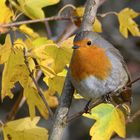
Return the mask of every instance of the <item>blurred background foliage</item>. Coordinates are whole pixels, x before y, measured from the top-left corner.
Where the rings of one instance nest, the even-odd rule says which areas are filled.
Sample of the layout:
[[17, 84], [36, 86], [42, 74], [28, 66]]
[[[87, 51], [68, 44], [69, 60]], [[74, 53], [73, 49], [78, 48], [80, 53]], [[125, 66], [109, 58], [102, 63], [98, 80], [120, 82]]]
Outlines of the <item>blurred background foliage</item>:
[[[102, 35], [121, 51], [127, 63], [128, 67], [133, 79], [134, 79], [140, 76], [140, 38], [129, 35], [128, 39], [126, 39], [120, 34], [119, 30], [119, 26], [117, 18], [113, 15], [109, 15], [103, 18], [99, 17], [100, 22], [101, 22], [103, 27], [103, 31]], [[29, 24], [31, 25], [29, 26], [43, 36], [45, 36], [54, 40], [58, 40], [66, 29], [70, 30], [67, 32], [71, 32], [74, 34], [71, 30], [75, 31], [76, 26], [72, 22], [60, 20], [61, 21], [53, 21], [42, 23]], [[89, 134], [89, 130], [93, 122], [86, 118], [81, 117], [68, 124], [67, 129], [66, 127], [65, 134], [63, 140], [86, 140], [90, 139]], [[114, 11], [118, 12], [124, 8], [127, 7], [131, 8], [140, 13], [140, 0], [109, 0], [99, 8], [99, 13], [105, 13], [110, 11]], [[46, 14], [46, 17], [57, 15], [59, 10], [66, 4], [71, 4], [77, 7], [80, 6], [84, 6], [85, 0], [62, 0], [57, 4], [43, 9]], [[15, 93], [14, 99], [10, 100], [7, 96], [0, 104], [0, 120], [4, 120], [7, 115], [10, 111], [14, 103], [17, 99], [19, 95], [18, 93], [21, 91], [21, 87], [17, 84], [16, 88], [14, 90], [14, 95]], [[127, 138], [133, 140], [140, 139], [140, 116], [131, 123], [127, 125]], [[136, 110], [140, 110], [140, 82], [136, 82], [132, 88], [133, 92], [132, 111], [132, 115]], [[27, 104], [25, 103], [19, 110], [16, 115], [16, 119], [24, 117], [29, 115], [28, 110]], [[85, 102], [80, 102], [73, 100], [72, 108], [70, 114], [80, 110], [84, 106]], [[51, 124], [49, 119], [46, 123], [42, 118], [39, 125], [49, 128]], [[62, 13], [67, 16], [71, 14], [71, 8], [68, 8]], [[3, 44], [5, 39], [5, 34], [0, 35], [0, 43]], [[39, 81], [40, 87], [46, 88], [44, 83], [42, 81], [42, 76]], [[28, 20], [28, 17], [22, 16], [17, 20]], [[3, 68], [2, 64], [0, 67], [0, 82]], [[140, 25], [140, 15], [135, 21]], [[0, 140], [2, 140], [2, 134], [0, 134]], [[17, 37], [21, 36], [20, 33]], [[119, 139], [118, 137], [114, 139]], [[49, 26], [49, 30], [47, 29]]]

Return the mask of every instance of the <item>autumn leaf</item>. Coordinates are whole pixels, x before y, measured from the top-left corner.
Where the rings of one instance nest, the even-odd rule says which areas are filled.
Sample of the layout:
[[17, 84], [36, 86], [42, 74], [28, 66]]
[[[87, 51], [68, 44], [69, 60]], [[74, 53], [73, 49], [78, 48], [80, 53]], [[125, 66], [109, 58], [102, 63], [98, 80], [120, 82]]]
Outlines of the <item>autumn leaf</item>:
[[130, 31], [133, 36], [140, 36], [140, 31], [138, 27], [138, 25], [133, 19], [137, 17], [138, 15], [139, 17], [139, 13], [136, 12], [132, 9], [126, 8], [119, 12], [118, 14], [118, 18], [120, 25], [120, 31], [122, 35], [126, 38], [128, 37], [128, 31]]
[[50, 58], [49, 57], [49, 56], [46, 50], [46, 49], [49, 45], [50, 47], [54, 46], [58, 46], [51, 40], [46, 39], [48, 38], [41, 37], [36, 39], [33, 41], [33, 46], [34, 47], [30, 48], [29, 52], [31, 57], [35, 58], [41, 61], [43, 61]]
[[84, 12], [85, 8], [83, 7], [77, 7], [75, 10], [78, 17], [83, 17]]
[[8, 59], [10, 55], [11, 51], [12, 47], [11, 49], [12, 45], [10, 37], [10, 35], [7, 35], [5, 40], [5, 44], [4, 45], [0, 45], [0, 64], [1, 64], [5, 63]]
[[37, 90], [35, 89], [37, 88], [32, 87], [31, 84], [27, 84], [27, 85], [24, 89], [24, 95], [26, 98], [27, 103], [29, 108], [30, 117], [33, 119], [36, 115], [35, 107], [37, 107], [37, 108], [41, 114], [45, 119], [48, 119], [48, 111], [42, 99], [39, 95]]
[[56, 46], [56, 45], [52, 40], [48, 40], [48, 39], [44, 37], [40, 37], [36, 39], [32, 42], [32, 47], [29, 49], [28, 54], [31, 57], [36, 59], [39, 66], [41, 70], [42, 70], [46, 77], [49, 77], [47, 78], [55, 76], [55, 72], [54, 71], [51, 67], [52, 63], [54, 62], [53, 58], [50, 57], [47, 52], [46, 49], [49, 46]]
[[55, 96], [51, 93], [50, 92], [49, 90], [45, 91], [44, 90], [44, 95], [47, 102], [50, 107], [53, 108], [57, 107], [59, 102], [58, 101], [57, 97]]
[[[25, 63], [25, 61], [23, 49], [28, 49], [28, 48], [22, 39], [18, 39], [14, 42], [14, 46], [10, 46], [10, 38], [11, 37], [7, 36], [6, 42], [3, 47], [10, 47], [9, 53], [7, 48], [7, 51], [8, 55], [4, 56], [2, 54], [4, 50], [3, 49], [1, 53], [0, 51], [0, 55], [2, 59], [2, 63], [4, 60], [4, 68], [2, 76], [2, 87], [1, 94], [2, 100], [5, 96], [9, 96], [11, 99], [13, 96], [13, 95], [11, 91], [14, 87], [15, 83], [19, 82], [24, 89], [24, 95], [26, 98], [29, 108], [29, 110], [31, 118], [34, 118], [35, 116], [35, 107], [37, 107], [37, 108], [43, 117], [46, 119], [48, 118], [48, 111], [44, 103], [39, 95], [37, 90], [36, 89], [33, 85], [33, 83], [29, 75], [29, 72]], [[35, 74], [35, 64], [33, 60], [30, 56], [27, 57], [29, 65], [31, 71], [33, 70]], [[46, 100], [48, 100], [48, 103], [49, 101], [52, 107], [52, 100], [55, 101], [56, 99], [50, 95], [51, 96], [46, 96]], [[58, 104], [58, 102], [53, 104], [55, 105], [54, 106]], [[9, 45], [9, 46], [7, 45], [8, 43]]]
[[[69, 38], [60, 44], [60, 47], [51, 40], [46, 40], [42, 38], [43, 39], [38, 39], [34, 41], [33, 40], [34, 47], [31, 48], [29, 53], [31, 57], [33, 57], [37, 59], [37, 61], [41, 67], [41, 68], [44, 72], [46, 66], [46, 71], [48, 71], [50, 73], [55, 75], [56, 72], [56, 74], [62, 71], [66, 65], [67, 64], [70, 62], [71, 57], [72, 53], [73, 39], [75, 37], [71, 37]], [[42, 42], [40, 41], [42, 40]]]
[[[36, 115], [36, 108], [37, 108], [42, 116], [46, 119], [48, 119], [49, 115], [48, 113], [49, 113], [47, 108], [45, 104], [42, 99], [38, 93], [38, 92], [31, 79], [30, 78], [27, 84], [24, 88], [24, 95], [26, 98], [27, 103], [29, 108], [29, 113], [32, 120]], [[58, 105], [58, 101], [56, 97], [54, 96], [49, 94], [48, 90], [46, 91], [42, 91], [43, 94], [47, 102], [50, 107], [56, 107]]]
[[36, 32], [32, 31], [34, 30], [32, 29], [26, 25], [24, 24], [20, 26], [19, 25], [19, 30], [24, 33], [26, 34], [34, 39], [39, 37], [39, 36]]
[[[93, 25], [93, 31], [98, 32], [102, 32], [102, 26], [100, 22], [97, 18], [96, 16], [95, 21]], [[75, 15], [79, 17], [83, 17], [84, 12], [85, 8], [83, 7], [77, 7], [75, 10]]]
[[[25, 64], [24, 54], [23, 50], [24, 48], [26, 49], [27, 47], [21, 39], [19, 39], [15, 41], [13, 46], [11, 46], [11, 50], [8, 55], [10, 57], [6, 56], [6, 62], [4, 64], [4, 69], [2, 75], [2, 83], [1, 96], [2, 100], [5, 96], [9, 96], [11, 99], [13, 96], [13, 95], [11, 91], [12, 88], [14, 88], [15, 83], [19, 82], [23, 88], [25, 87], [28, 82], [29, 78], [29, 72], [26, 65]], [[35, 65], [31, 57], [28, 58], [29, 65], [32, 71], [35, 67]], [[9, 45], [11, 44], [7, 42]]]
[[36, 125], [40, 119], [39, 117], [35, 117], [32, 121], [28, 116], [27, 118], [25, 118], [17, 120], [11, 121], [7, 123], [4, 125], [3, 125], [2, 129], [4, 136], [4, 140], [47, 140], [48, 138], [48, 130], [44, 128], [37, 126]]
[[23, 50], [21, 49], [15, 48], [13, 47], [11, 51], [10, 55], [7, 61], [4, 65], [4, 68], [2, 76], [2, 91], [1, 89], [2, 100], [5, 96], [9, 96], [11, 99], [13, 96], [13, 95], [11, 91], [11, 90], [14, 86], [15, 83], [19, 81], [22, 86], [24, 87], [24, 86], [27, 82], [29, 75], [29, 73], [24, 62], [24, 57]]
[[58, 3], [60, 0], [18, 0], [19, 5], [16, 5], [14, 2], [14, 0], [11, 0], [13, 4], [17, 6], [15, 7], [19, 7], [18, 10], [19, 10], [32, 19], [45, 18], [45, 15], [42, 9], [43, 8], [47, 6], [53, 5]]
[[55, 76], [51, 78], [52, 77], [48, 78], [44, 78], [44, 80], [47, 84], [49, 87], [49, 91], [52, 95], [53, 94], [56, 92], [60, 95], [61, 95], [63, 86], [64, 85], [64, 81], [66, 76], [67, 71], [65, 70], [64, 70], [60, 73], [59, 73]]
[[[9, 23], [12, 19], [12, 18], [14, 15], [13, 11], [9, 8], [7, 7], [5, 3], [6, 3], [6, 0], [0, 0], [0, 10], [1, 8], [0, 17], [0, 24], [4, 24]], [[0, 27], [0, 33], [5, 33], [10, 29], [7, 28]]]
[[65, 66], [70, 63], [71, 55], [72, 57], [72, 52], [73, 40], [74, 36], [72, 37], [71, 37], [64, 41], [60, 44], [60, 47], [59, 47], [55, 45], [51, 46], [51, 45], [46, 48], [46, 51], [49, 57], [50, 56], [53, 60], [53, 64], [52, 62], [51, 68], [56, 72], [54, 73], [58, 73], [62, 72]]
[[98, 33], [102, 32], [102, 26], [100, 22], [96, 17], [95, 20], [95, 21], [93, 25], [93, 31], [96, 32], [100, 32]]
[[85, 97], [83, 97], [75, 91], [73, 96], [75, 100], [76, 99], [83, 99]]
[[91, 110], [91, 114], [84, 114], [84, 116], [90, 118], [90, 119], [94, 119], [96, 120], [95, 124], [91, 127], [90, 132], [90, 136], [92, 136], [92, 140], [110, 140], [111, 137], [114, 132], [118, 134], [120, 137], [124, 138], [125, 136], [125, 120], [124, 115], [120, 109], [115, 107], [111, 104], [107, 104], [103, 103], [95, 107]]

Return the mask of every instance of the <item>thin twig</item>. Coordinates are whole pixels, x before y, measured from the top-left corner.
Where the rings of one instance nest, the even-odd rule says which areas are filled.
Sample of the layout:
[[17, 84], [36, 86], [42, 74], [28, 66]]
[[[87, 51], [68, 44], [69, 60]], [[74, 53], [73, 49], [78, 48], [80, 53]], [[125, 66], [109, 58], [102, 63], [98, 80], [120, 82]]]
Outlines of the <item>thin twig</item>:
[[[95, 101], [95, 102], [88, 106], [88, 111], [87, 109], [87, 105], [86, 106], [83, 110], [67, 118], [67, 123], [68, 123], [80, 117], [81, 115], [82, 117], [82, 114], [87, 112], [91, 110], [93, 108], [101, 103], [103, 103], [105, 101], [104, 98], [99, 98], [99, 99]], [[88, 100], [87, 104], [88, 102], [89, 102]]]
[[[28, 20], [22, 21], [11, 23], [5, 24], [1, 24], [0, 27], [5, 28], [17, 26], [24, 24], [29, 24], [34, 23], [47, 21], [58, 20], [71, 20], [71, 18], [71, 17], [70, 17], [62, 16], [53, 16], [51, 17], [40, 19]], [[76, 18], [78, 17], [73, 17], [72, 18]]]
[[56, 44], [58, 44], [63, 41], [65, 40], [70, 36], [77, 30], [77, 26], [72, 23], [69, 23], [66, 28], [65, 28], [63, 32], [58, 38], [56, 42], [58, 43]]
[[0, 129], [4, 124], [4, 123], [1, 119], [0, 122]]
[[130, 123], [134, 121], [136, 118], [140, 116], [140, 110], [137, 111], [131, 116], [127, 119], [126, 123]]
[[5, 122], [10, 121], [8, 120], [13, 120], [16, 114], [19, 109], [21, 101], [23, 97], [23, 88], [20, 92], [19, 96], [13, 106], [11, 110], [6, 117]]
[[31, 70], [30, 70], [28, 61], [26, 56], [26, 52], [24, 48], [24, 55], [25, 63], [29, 72], [31, 78], [37, 89], [38, 93], [43, 101], [45, 105], [49, 112], [51, 118], [53, 118], [53, 113], [48, 104], [43, 94], [38, 85], [38, 84], [35, 79]]
[[127, 84], [126, 86], [129, 87], [133, 84], [140, 80], [140, 77], [137, 78]]
[[46, 22], [44, 23], [46, 28], [47, 37], [50, 38], [51, 38], [52, 34], [49, 23], [48, 21], [44, 21]]
[[15, 18], [14, 21], [16, 21], [22, 14], [23, 16], [23, 12], [19, 13]]
[[77, 8], [75, 6], [71, 4], [68, 4], [66, 5], [60, 9], [57, 15], [60, 16], [61, 16], [61, 13], [67, 8], [71, 8], [75, 10]]
[[[5, 24], [0, 24], [0, 27], [3, 28], [9, 28], [19, 26], [23, 24], [30, 24], [35, 23], [48, 21], [57, 20], [68, 20], [80, 18], [82, 17], [71, 16], [73, 17], [69, 16], [61, 16], [57, 15], [59, 16], [54, 16], [46, 18], [40, 19], [36, 19], [32, 20], [34, 19], [30, 20], [21, 21]], [[115, 15], [118, 13], [111, 11], [113, 12], [108, 12], [103, 14], [99, 14], [96, 16], [104, 17], [111, 14], [115, 14]]]
[[97, 14], [97, 16], [102, 17], [104, 17], [110, 15], [117, 15], [117, 12], [113, 11], [110, 11], [102, 14], [101, 13]]

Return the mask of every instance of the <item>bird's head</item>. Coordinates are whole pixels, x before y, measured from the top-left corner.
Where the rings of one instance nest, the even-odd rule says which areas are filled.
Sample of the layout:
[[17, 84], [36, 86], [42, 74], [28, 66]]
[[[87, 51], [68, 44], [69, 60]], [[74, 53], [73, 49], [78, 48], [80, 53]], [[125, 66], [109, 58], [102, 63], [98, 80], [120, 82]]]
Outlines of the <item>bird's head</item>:
[[83, 49], [81, 48], [89, 49], [97, 47], [97, 38], [98, 40], [100, 38], [100, 34], [99, 36], [98, 34], [91, 31], [82, 31], [84, 32], [80, 32], [75, 36], [74, 40], [74, 44], [73, 49], [76, 49], [74, 50], [79, 49]]

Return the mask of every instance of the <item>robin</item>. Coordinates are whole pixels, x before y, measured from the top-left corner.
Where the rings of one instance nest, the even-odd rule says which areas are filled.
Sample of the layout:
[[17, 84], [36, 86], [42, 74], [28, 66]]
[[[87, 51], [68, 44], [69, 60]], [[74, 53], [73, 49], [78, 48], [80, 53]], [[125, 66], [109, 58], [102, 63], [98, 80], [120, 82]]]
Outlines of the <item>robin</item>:
[[77, 34], [74, 40], [74, 44], [73, 48], [74, 50], [70, 66], [70, 75], [71, 81], [77, 92], [87, 99], [96, 99], [108, 93], [115, 92], [124, 87], [130, 80], [129, 74], [126, 65], [122, 56], [118, 50], [111, 44], [103, 38], [98, 34], [91, 31], [84, 31]]

